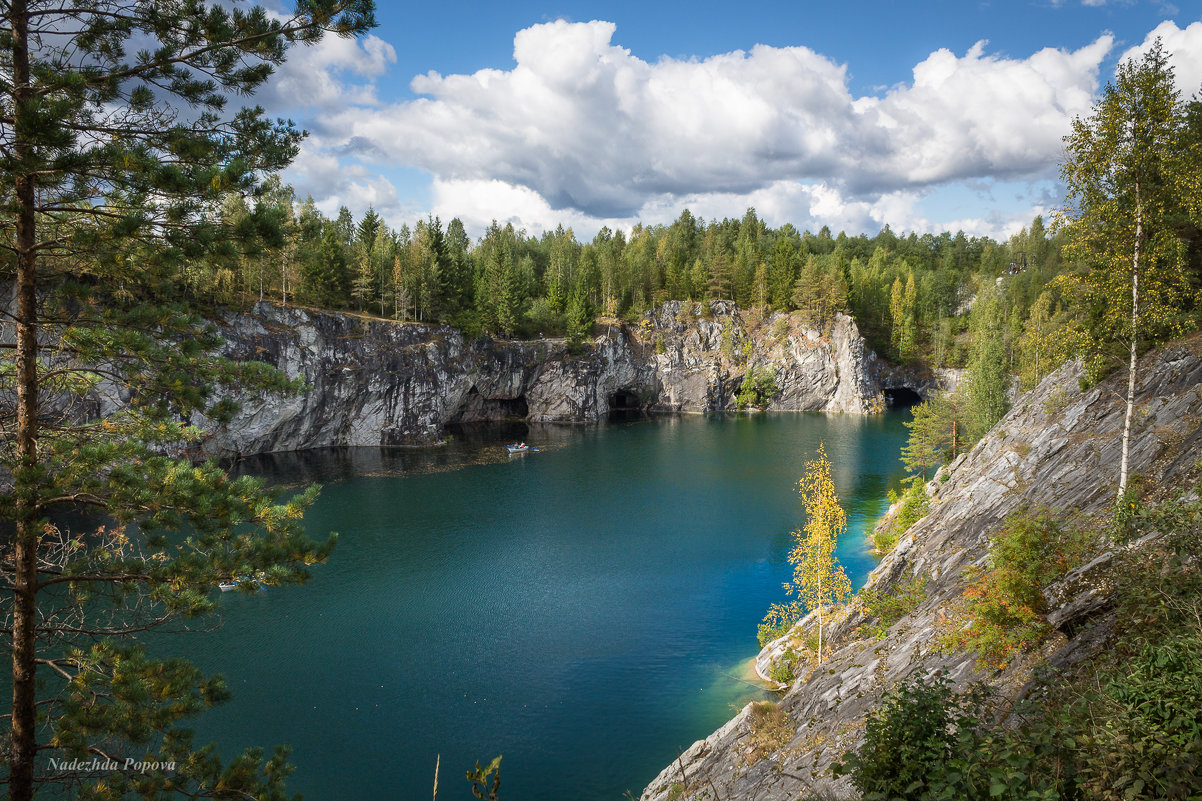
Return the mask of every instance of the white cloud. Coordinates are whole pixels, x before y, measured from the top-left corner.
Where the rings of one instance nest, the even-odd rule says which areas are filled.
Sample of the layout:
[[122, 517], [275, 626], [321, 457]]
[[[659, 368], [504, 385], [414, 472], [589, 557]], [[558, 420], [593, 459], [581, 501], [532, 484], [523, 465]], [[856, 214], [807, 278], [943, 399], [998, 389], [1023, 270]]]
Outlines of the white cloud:
[[804, 184], [790, 180], [779, 180], [747, 193], [700, 192], [682, 195], [664, 194], [651, 197], [629, 216], [600, 218], [574, 209], [555, 209], [540, 195], [530, 188], [495, 180], [434, 180], [432, 213], [446, 220], [458, 216], [471, 236], [480, 236], [492, 221], [513, 226], [536, 236], [559, 225], [573, 229], [579, 238], [588, 240], [603, 226], [628, 232], [636, 224], [670, 224], [686, 207], [699, 219], [719, 219], [739, 215], [752, 206], [769, 226], [778, 227], [789, 222], [800, 230], [816, 231], [825, 225], [836, 231], [875, 233], [888, 224], [895, 232], [914, 231], [920, 232], [963, 231], [970, 235], [1005, 239], [1028, 223], [1036, 213], [1047, 213], [1045, 206], [1025, 207], [1018, 213], [991, 212], [985, 216], [933, 220], [917, 210], [925, 193], [910, 191], [890, 192], [871, 199], [849, 198], [831, 184]]
[[558, 212], [572, 209], [597, 218], [627, 218], [655, 197], [754, 193], [782, 180], [827, 183], [855, 197], [917, 190], [968, 176], [1046, 174], [1058, 160], [1070, 118], [1089, 110], [1101, 61], [1113, 44], [1108, 35], [1077, 51], [1043, 50], [1023, 60], [988, 55], [982, 42], [962, 56], [940, 49], [914, 68], [912, 83], [891, 88], [883, 97], [852, 97], [844, 67], [805, 47], [757, 47], [702, 59], [643, 61], [612, 42], [615, 26], [608, 22], [571, 23], [560, 21], [526, 28], [515, 36], [515, 68], [445, 76], [432, 73], [414, 78], [412, 88], [425, 97], [370, 110], [345, 104], [322, 116], [319, 147], [349, 147], [375, 161], [420, 167], [445, 182], [496, 182], [533, 191]]
[[293, 187], [299, 200], [312, 195], [318, 207], [325, 215], [332, 218], [337, 216], [339, 206], [344, 205], [360, 214], [370, 206], [385, 216], [412, 219], [421, 214], [420, 210], [407, 207], [403, 204], [394, 185], [376, 171], [362, 164], [345, 164], [334, 154], [307, 149], [302, 151], [284, 176]]
[[1174, 21], [1169, 20], [1161, 23], [1147, 35], [1142, 43], [1125, 51], [1119, 61], [1134, 58], [1139, 58], [1150, 49], [1155, 39], [1160, 38], [1166, 51], [1171, 55], [1170, 63], [1173, 68], [1176, 85], [1184, 97], [1188, 98], [1202, 94], [1202, 34], [1202, 21], [1193, 22], [1183, 29], [1179, 28]]
[[883, 98], [864, 98], [855, 105], [864, 119], [858, 129], [868, 140], [860, 149], [860, 170], [848, 180], [849, 185], [869, 191], [873, 186], [920, 187], [973, 176], [997, 177], [1047, 174], [1062, 154], [1062, 139], [1073, 116], [1088, 113], [1097, 84], [1097, 68], [1114, 43], [1108, 35], [1079, 50], [1068, 52], [1048, 48], [1020, 61], [986, 55], [984, 42], [979, 42], [961, 59], [945, 49], [935, 52], [913, 69], [913, 82], [893, 89]]
[[[372, 34], [360, 39], [348, 39], [328, 34], [315, 45], [297, 47], [290, 52], [288, 60], [280, 67], [264, 89], [256, 95], [256, 101], [275, 113], [283, 113], [299, 108], [317, 109], [328, 114], [353, 106], [376, 106], [379, 102], [371, 80], [383, 76], [390, 65], [396, 62], [396, 53], [392, 45]], [[365, 82], [353, 82], [347, 78], [367, 79]]]
[[[430, 72], [411, 81], [417, 99], [381, 104], [373, 87], [396, 59], [392, 46], [372, 36], [360, 42], [332, 38], [295, 54], [270, 87], [273, 108], [310, 108], [312, 135], [288, 176], [302, 197], [311, 192], [325, 211], [345, 203], [358, 215], [370, 203], [395, 225], [425, 214], [400, 200], [395, 186], [379, 173], [393, 167], [415, 168], [431, 175], [429, 210], [445, 219], [458, 215], [477, 234], [494, 218], [537, 233], [563, 222], [585, 237], [603, 225], [626, 229], [635, 222], [670, 222], [687, 206], [700, 218], [738, 216], [751, 205], [770, 223], [873, 232], [887, 223], [895, 230], [963, 229], [970, 234], [1004, 236], [1031, 220], [1030, 205], [982, 198], [967, 215], [945, 204], [933, 221], [919, 209], [943, 188], [985, 178], [1044, 183], [1054, 179], [1071, 118], [1089, 113], [1114, 38], [1108, 34], [1077, 50], [1044, 49], [1022, 59], [992, 54], [983, 40], [961, 55], [942, 48], [915, 65], [910, 80], [862, 98], [850, 93], [847, 68], [806, 47], [760, 47], [698, 59], [641, 60], [614, 42], [614, 23], [557, 21], [521, 30], [514, 36], [514, 68], [446, 76]], [[1202, 74], [1202, 22], [1180, 31], [1171, 21], [1154, 30], [1174, 53], [1179, 77]]]

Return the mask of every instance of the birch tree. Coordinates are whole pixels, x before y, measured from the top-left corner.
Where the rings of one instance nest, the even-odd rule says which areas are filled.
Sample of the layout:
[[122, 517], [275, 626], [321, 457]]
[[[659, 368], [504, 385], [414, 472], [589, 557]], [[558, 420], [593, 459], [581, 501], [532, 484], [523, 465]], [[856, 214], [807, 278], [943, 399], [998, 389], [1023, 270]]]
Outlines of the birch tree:
[[1067, 156], [1061, 172], [1067, 187], [1067, 206], [1061, 211], [1059, 223], [1068, 227], [1068, 252], [1090, 269], [1082, 279], [1091, 314], [1082, 331], [1090, 376], [1096, 379], [1106, 372], [1119, 349], [1128, 363], [1126, 405], [1122, 430], [1118, 495], [1121, 499], [1128, 484], [1130, 444], [1137, 383], [1137, 361], [1140, 350], [1186, 332], [1191, 291], [1185, 272], [1185, 245], [1174, 229], [1172, 217], [1181, 213], [1183, 189], [1197, 178], [1198, 165], [1182, 161], [1184, 109], [1165, 53], [1159, 39], [1141, 59], [1123, 61], [1088, 119], [1076, 119], [1066, 140]]
[[806, 463], [805, 472], [798, 485], [806, 515], [806, 523], [792, 534], [794, 542], [788, 561], [795, 567], [792, 580], [784, 584], [785, 591], [797, 599], [787, 604], [774, 604], [764, 621], [769, 624], [797, 619], [803, 611], [812, 611], [816, 614], [818, 635], [817, 652], [819, 666], [822, 661], [823, 614], [827, 606], [842, 602], [850, 592], [850, 583], [835, 554], [839, 537], [846, 531], [846, 514], [839, 502], [831, 474], [832, 466], [821, 443], [814, 458]]

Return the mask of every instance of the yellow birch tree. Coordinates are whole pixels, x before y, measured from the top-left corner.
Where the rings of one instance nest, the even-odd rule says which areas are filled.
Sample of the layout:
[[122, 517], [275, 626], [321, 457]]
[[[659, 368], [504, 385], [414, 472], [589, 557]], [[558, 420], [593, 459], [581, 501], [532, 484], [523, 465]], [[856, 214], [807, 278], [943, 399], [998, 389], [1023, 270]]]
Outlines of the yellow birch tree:
[[788, 557], [794, 568], [793, 580], [784, 584], [785, 591], [798, 598], [787, 605], [775, 604], [769, 612], [765, 622], [780, 621], [788, 617], [798, 618], [802, 609], [816, 611], [818, 627], [818, 665], [822, 660], [823, 607], [841, 602], [850, 592], [850, 583], [835, 554], [838, 538], [846, 529], [846, 514], [839, 502], [831, 474], [831, 464], [826, 454], [824, 444], [820, 444], [815, 458], [805, 464], [805, 473], [798, 483], [798, 490], [802, 498], [807, 518], [803, 527], [793, 532], [794, 544]]

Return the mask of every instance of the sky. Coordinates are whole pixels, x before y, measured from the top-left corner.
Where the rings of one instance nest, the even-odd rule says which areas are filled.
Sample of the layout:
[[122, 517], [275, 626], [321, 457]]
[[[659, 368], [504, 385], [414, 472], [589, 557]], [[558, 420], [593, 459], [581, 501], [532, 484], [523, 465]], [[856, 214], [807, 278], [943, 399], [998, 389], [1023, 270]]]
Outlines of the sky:
[[331, 217], [345, 204], [358, 218], [370, 205], [394, 228], [432, 214], [446, 222], [457, 216], [476, 237], [495, 219], [536, 235], [562, 224], [587, 241], [600, 229], [672, 222], [684, 208], [707, 220], [741, 216], [752, 206], [769, 225], [874, 234], [888, 224], [895, 232], [957, 232], [1004, 239], [1041, 214], [1051, 217], [1064, 198], [1058, 170], [1072, 119], [1087, 116], [1121, 59], [1137, 56], [1159, 36], [1169, 52], [1183, 98], [1202, 90], [1202, 0], [957, 0], [877, 0], [720, 2], [518, 0], [502, 3], [400, 3], [377, 0], [377, 29], [359, 41], [327, 37], [318, 45], [296, 49], [255, 99], [272, 114], [293, 120], [310, 133], [284, 179]]

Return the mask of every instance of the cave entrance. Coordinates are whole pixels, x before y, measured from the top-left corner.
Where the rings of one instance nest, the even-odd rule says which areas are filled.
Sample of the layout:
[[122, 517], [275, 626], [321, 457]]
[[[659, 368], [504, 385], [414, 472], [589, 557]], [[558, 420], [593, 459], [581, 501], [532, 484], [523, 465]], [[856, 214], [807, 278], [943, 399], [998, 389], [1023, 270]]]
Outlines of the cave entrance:
[[893, 387], [891, 388], [885, 388], [883, 392], [886, 402], [890, 407], [897, 408], [908, 408], [924, 401], [917, 391], [908, 387]]
[[638, 394], [631, 389], [620, 389], [610, 394], [608, 399], [610, 419], [632, 419], [642, 416], [642, 405]]

